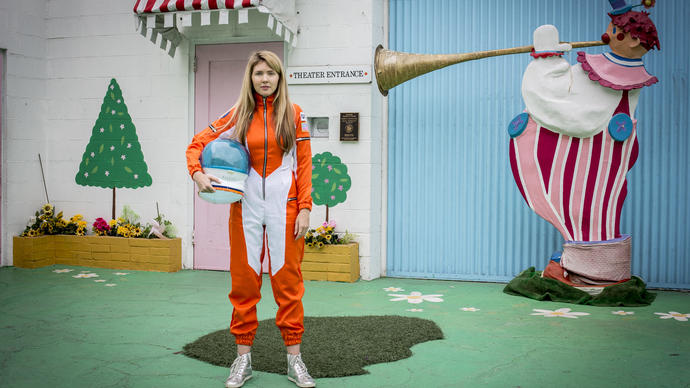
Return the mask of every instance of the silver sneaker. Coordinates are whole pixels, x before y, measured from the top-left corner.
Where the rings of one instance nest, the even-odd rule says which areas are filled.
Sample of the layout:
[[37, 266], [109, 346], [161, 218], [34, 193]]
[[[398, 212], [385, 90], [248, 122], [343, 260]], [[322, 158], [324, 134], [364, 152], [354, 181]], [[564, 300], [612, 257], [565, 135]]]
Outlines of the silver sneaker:
[[247, 354], [237, 356], [230, 368], [230, 373], [229, 377], [225, 380], [225, 386], [228, 388], [236, 388], [240, 387], [248, 380], [252, 377], [251, 357], [251, 353], [245, 353]]
[[314, 379], [310, 376], [304, 363], [301, 358], [301, 354], [294, 355], [287, 353], [288, 363], [288, 367], [287, 376], [290, 381], [294, 382], [297, 386], [302, 388], [315, 387], [316, 383]]

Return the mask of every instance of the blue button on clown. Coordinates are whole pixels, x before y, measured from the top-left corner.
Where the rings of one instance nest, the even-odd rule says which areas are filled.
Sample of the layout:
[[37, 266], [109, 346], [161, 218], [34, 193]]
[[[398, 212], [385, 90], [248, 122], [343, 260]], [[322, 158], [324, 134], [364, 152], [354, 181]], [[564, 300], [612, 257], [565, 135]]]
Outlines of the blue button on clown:
[[[659, 47], [657, 31], [647, 12], [634, 10], [625, 0], [609, 0], [613, 10], [609, 14], [611, 21], [601, 39], [610, 47], [610, 52], [594, 55], [578, 52], [576, 64], [572, 66], [561, 56], [572, 47], [568, 44], [560, 43], [556, 27], [549, 25], [540, 26], [534, 32], [534, 59], [525, 70], [522, 83], [522, 93], [526, 109], [507, 126], [510, 137], [510, 162], [515, 181], [525, 201], [536, 213], [557, 228], [565, 240], [562, 251], [550, 261], [542, 275], [596, 294], [606, 286], [627, 281], [631, 278], [631, 236], [620, 233], [621, 210], [627, 193], [626, 176], [638, 157], [638, 145], [635, 112], [641, 90], [657, 82], [657, 78], [646, 71], [642, 58], [648, 51]], [[646, 0], [641, 6], [652, 7], [654, 2]]]

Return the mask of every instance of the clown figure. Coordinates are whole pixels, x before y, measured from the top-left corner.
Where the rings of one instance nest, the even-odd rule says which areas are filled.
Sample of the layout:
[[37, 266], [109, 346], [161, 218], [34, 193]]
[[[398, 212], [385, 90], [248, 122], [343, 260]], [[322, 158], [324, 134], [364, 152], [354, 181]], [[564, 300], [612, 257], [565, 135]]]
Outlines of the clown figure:
[[559, 42], [557, 28], [548, 24], [535, 29], [533, 60], [525, 71], [522, 83], [522, 93], [526, 109], [509, 124], [511, 169], [517, 185], [527, 204], [539, 215], [557, 228], [565, 240], [562, 253], [549, 262], [543, 274], [573, 286], [600, 287], [630, 280], [631, 236], [620, 233], [621, 210], [627, 193], [626, 175], [639, 156], [635, 112], [641, 89], [657, 82], [657, 78], [647, 73], [642, 58], [650, 49], [660, 49], [656, 28], [646, 12], [631, 11], [625, 1], [610, 0], [615, 10], [609, 14], [611, 21], [602, 38], [611, 51], [597, 55], [577, 53], [577, 64], [572, 66], [561, 56], [572, 47]]

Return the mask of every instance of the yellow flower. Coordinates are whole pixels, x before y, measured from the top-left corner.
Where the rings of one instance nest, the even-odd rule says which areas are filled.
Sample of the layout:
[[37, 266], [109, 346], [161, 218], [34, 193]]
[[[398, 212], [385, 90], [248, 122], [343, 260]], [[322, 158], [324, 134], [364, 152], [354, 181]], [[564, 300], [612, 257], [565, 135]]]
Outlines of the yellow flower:
[[38, 236], [38, 231], [34, 229], [30, 229], [28, 233], [29, 238], [30, 237], [34, 237]]
[[51, 215], [54, 209], [53, 205], [49, 203], [43, 205], [41, 210], [45, 213], [50, 213]]
[[324, 237], [327, 239], [325, 240], [330, 241], [332, 237], [333, 236], [329, 234]]
[[113, 219], [112, 218], [109, 222], [109, 226], [112, 228], [113, 227], [117, 224], [117, 221]]
[[59, 219], [57, 222], [57, 226], [60, 227], [66, 227], [68, 222], [63, 219]]
[[78, 227], [83, 228], [85, 228], [87, 224], [87, 222], [82, 220], [81, 220], [77, 222]]
[[85, 234], [85, 228], [79, 227], [76, 231], [76, 235], [80, 236], [84, 236]]
[[83, 216], [80, 214], [75, 214], [70, 220], [73, 222], [75, 222], [83, 220]]
[[324, 244], [324, 243], [320, 241], [317, 243], [317, 247], [319, 248], [323, 248]]

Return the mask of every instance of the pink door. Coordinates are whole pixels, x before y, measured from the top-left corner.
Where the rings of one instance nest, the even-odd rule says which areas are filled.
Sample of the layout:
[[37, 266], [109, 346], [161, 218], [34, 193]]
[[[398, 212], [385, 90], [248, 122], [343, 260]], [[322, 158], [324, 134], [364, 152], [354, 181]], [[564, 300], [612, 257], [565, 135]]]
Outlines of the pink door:
[[[211, 121], [215, 120], [230, 108], [238, 97], [245, 68], [249, 55], [256, 50], [271, 50], [283, 59], [283, 42], [268, 42], [266, 43], [249, 43], [206, 45], [196, 45], [195, 104], [195, 133], [205, 129]], [[195, 195], [194, 206], [194, 269], [229, 270], [228, 218], [229, 214], [229, 205], [219, 205], [207, 203]], [[267, 259], [264, 263], [263, 271], [268, 272], [268, 264]]]

